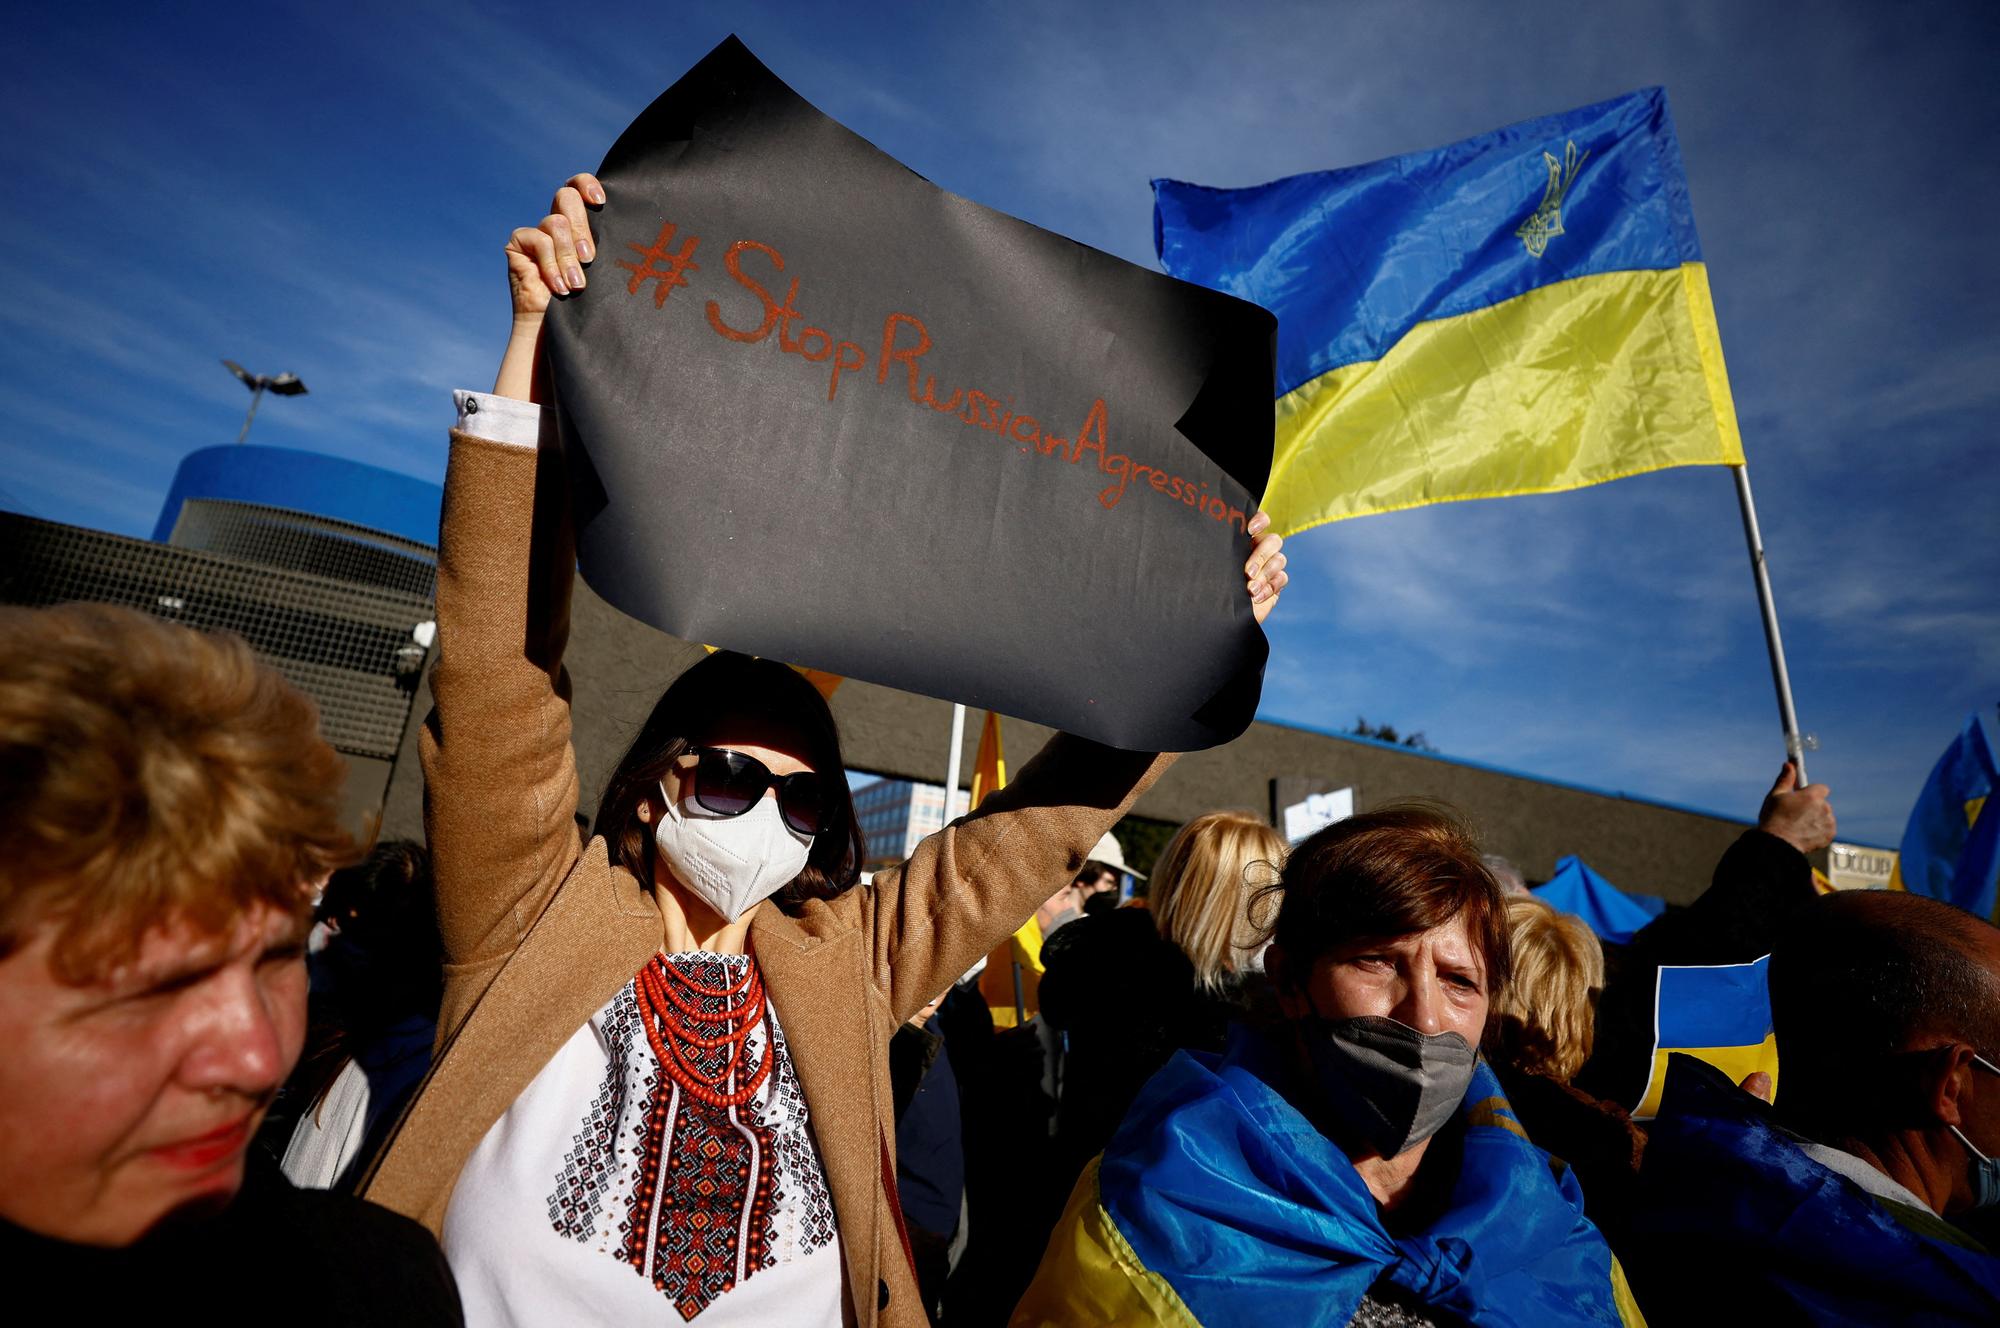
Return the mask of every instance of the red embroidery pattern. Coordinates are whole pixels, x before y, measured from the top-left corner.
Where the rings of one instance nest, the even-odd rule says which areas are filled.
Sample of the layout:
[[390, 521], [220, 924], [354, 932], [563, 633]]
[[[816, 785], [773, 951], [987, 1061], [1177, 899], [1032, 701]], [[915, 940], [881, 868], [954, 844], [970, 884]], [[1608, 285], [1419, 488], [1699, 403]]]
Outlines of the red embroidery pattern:
[[656, 1081], [647, 1109], [646, 1141], [624, 1230], [623, 1258], [668, 1296], [684, 1321], [694, 1317], [744, 1276], [772, 1264], [775, 1132], [739, 1109], [768, 1075], [773, 1058], [769, 1040], [754, 1071], [744, 1064], [749, 1026], [732, 1024], [748, 1015], [761, 1020], [764, 1009], [761, 981], [751, 960], [743, 977], [734, 982], [720, 960], [694, 960], [676, 968], [658, 957], [639, 977], [641, 1018], [666, 1074]]
[[[749, 957], [701, 955], [654, 959], [619, 996], [603, 1021], [610, 1061], [603, 1087], [591, 1104], [549, 1197], [551, 1223], [559, 1234], [581, 1242], [592, 1239], [607, 1208], [618, 1220], [606, 1252], [649, 1280], [688, 1321], [749, 1275], [822, 1248], [836, 1236], [831, 1203], [807, 1124], [808, 1114], [778, 1026], [763, 1004], [761, 975]], [[663, 1007], [678, 1026], [660, 1027]], [[754, 1094], [739, 1091], [754, 1080]]]

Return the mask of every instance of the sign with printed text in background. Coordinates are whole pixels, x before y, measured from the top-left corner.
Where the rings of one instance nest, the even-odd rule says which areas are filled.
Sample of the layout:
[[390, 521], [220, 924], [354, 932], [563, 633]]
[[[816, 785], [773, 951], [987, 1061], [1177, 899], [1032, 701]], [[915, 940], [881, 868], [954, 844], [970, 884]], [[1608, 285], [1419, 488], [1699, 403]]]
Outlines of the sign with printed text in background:
[[1169, 278], [943, 191], [814, 109], [731, 37], [666, 92], [617, 140], [599, 171], [609, 201], [593, 218], [598, 254], [587, 288], [551, 312], [550, 368], [585, 579], [619, 609], [676, 635], [1016, 715], [1130, 750], [1194, 750], [1230, 740], [1253, 718], [1267, 649], [1243, 586], [1248, 532], [1271, 461], [1273, 317], [1250, 303]]

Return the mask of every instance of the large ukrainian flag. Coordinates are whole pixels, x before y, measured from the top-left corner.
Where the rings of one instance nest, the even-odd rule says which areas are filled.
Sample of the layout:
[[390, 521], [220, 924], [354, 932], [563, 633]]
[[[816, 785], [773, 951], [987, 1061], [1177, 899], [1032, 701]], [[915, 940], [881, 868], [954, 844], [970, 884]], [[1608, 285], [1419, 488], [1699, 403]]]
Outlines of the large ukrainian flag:
[[1744, 462], [1710, 295], [1665, 92], [1657, 87], [1420, 153], [1233, 190], [1154, 180], [1156, 249], [1168, 273], [1258, 302], [1279, 316], [1276, 449], [1264, 506], [1286, 535], [1341, 518], [1447, 501], [1566, 490], [1672, 466]]

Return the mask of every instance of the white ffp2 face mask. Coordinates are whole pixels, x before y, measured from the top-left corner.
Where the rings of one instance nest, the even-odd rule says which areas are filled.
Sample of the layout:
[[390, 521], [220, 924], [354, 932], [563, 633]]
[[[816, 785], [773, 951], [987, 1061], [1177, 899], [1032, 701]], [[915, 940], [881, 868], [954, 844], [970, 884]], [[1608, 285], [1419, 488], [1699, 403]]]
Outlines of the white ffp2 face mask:
[[753, 907], [792, 881], [807, 864], [813, 837], [800, 834], [784, 822], [775, 796], [763, 796], [748, 811], [733, 817], [719, 816], [691, 800], [684, 806], [667, 794], [661, 786], [666, 811], [655, 828], [656, 844], [674, 876], [727, 922], [735, 922]]

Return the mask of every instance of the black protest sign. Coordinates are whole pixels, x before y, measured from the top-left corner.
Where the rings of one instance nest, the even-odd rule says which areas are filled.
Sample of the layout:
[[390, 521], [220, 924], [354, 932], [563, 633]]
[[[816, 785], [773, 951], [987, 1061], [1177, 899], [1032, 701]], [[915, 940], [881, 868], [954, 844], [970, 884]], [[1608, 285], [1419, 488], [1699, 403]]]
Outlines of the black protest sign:
[[1269, 476], [1274, 319], [1258, 307], [1131, 264], [940, 190], [807, 104], [731, 37], [651, 105], [615, 143], [599, 172], [609, 200], [594, 219], [599, 256], [586, 289], [551, 312], [549, 364], [575, 502], [581, 572], [596, 591], [625, 612], [679, 636], [1000, 711], [1132, 750], [1198, 749], [1230, 740], [1253, 718], [1266, 652], [1240, 573], [1252, 543], [1243, 528]]

